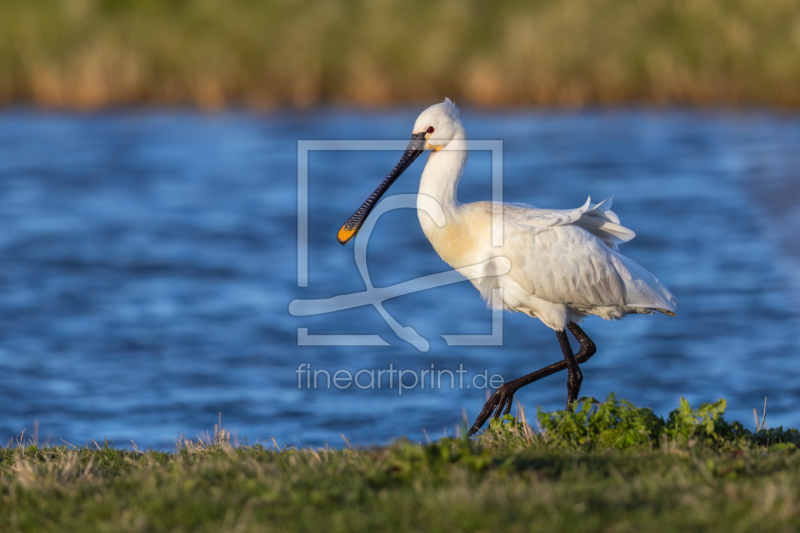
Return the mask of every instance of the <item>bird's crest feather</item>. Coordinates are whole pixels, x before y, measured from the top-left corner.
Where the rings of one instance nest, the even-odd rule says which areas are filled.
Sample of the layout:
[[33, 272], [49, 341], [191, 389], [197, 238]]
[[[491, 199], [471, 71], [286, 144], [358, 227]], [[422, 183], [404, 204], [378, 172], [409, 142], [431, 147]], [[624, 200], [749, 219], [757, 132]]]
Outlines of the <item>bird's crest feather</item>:
[[460, 111], [456, 105], [450, 99], [446, 97], [444, 101], [444, 103], [450, 105], [454, 110], [456, 115], [460, 117]]

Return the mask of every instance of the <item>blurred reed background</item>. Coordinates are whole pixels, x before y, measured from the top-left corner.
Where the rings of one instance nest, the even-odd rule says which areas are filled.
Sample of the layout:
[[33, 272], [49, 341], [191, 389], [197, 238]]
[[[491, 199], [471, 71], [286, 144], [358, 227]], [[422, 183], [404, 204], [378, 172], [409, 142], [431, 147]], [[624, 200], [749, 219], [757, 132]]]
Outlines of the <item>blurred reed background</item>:
[[207, 108], [226, 106], [266, 107], [347, 104], [363, 106], [438, 101], [444, 93], [466, 105], [580, 105], [637, 102], [653, 103], [800, 106], [800, 4], [795, 0], [556, 0], [490, 2], [470, 1], [371, 0], [341, 1], [308, 0], [3, 0], [0, 4], [0, 103], [24, 102], [47, 106], [89, 108], [133, 104], [189, 104]]

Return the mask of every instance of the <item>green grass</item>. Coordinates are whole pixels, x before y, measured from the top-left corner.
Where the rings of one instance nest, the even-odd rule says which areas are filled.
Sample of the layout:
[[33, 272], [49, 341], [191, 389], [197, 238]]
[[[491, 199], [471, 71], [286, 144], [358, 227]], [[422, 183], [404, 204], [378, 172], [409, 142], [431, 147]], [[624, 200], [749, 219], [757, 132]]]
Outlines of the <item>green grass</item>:
[[794, 0], [533, 0], [434, 2], [418, 0], [68, 0], [3, 0], [0, 4], [0, 103], [27, 102], [48, 106], [87, 107], [137, 103], [190, 104], [206, 107], [241, 105], [261, 107], [329, 103], [376, 105], [400, 102], [433, 103], [448, 96], [460, 103], [487, 105], [583, 105], [627, 102], [799, 106], [800, 98], [800, 3]]
[[692, 410], [685, 402], [665, 420], [613, 397], [601, 404], [584, 399], [572, 412], [539, 413], [540, 432], [524, 424], [524, 416], [496, 421], [476, 439], [445, 439], [426, 445], [404, 442], [376, 449], [276, 449], [271, 445], [231, 446], [223, 431], [211, 442], [183, 442], [174, 453], [114, 449], [110, 446], [76, 449], [68, 446], [42, 447], [21, 443], [0, 450], [0, 529], [4, 531], [348, 531], [795, 531], [800, 525], [800, 454], [797, 450], [798, 432], [778, 429], [753, 432], [723, 419], [724, 401]]

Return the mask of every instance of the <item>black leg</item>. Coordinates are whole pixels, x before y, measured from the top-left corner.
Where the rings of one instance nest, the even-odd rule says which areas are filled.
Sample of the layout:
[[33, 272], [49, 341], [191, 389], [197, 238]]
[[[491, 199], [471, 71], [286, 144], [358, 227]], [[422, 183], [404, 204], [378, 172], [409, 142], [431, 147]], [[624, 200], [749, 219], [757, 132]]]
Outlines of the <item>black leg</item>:
[[577, 399], [582, 381], [583, 377], [578, 363], [574, 355], [565, 330], [556, 331], [568, 369], [568, 381], [567, 383], [568, 395], [566, 407], [569, 408], [572, 403]]
[[[470, 436], [477, 432], [494, 412], [494, 417], [498, 418], [503, 414], [508, 414], [511, 409], [515, 392], [524, 386], [563, 370], [570, 368], [565, 351], [565, 359], [510, 382], [506, 383], [497, 389], [484, 406], [468, 434]], [[579, 364], [584, 363], [596, 353], [596, 346], [577, 324], [571, 323], [567, 326], [581, 345], [579, 352], [571, 358]], [[562, 334], [571, 355], [572, 353], [565, 331], [557, 332], [561, 344]], [[574, 382], [573, 375], [572, 371], [568, 380], [568, 395], [570, 390], [569, 382]], [[578, 367], [578, 390], [582, 376]], [[577, 397], [578, 391], [575, 391], [575, 396]]]
[[575, 357], [579, 364], [584, 363], [596, 353], [596, 347], [593, 342], [577, 324], [573, 323], [569, 323], [568, 328], [575, 337], [580, 343], [581, 347], [578, 353]]

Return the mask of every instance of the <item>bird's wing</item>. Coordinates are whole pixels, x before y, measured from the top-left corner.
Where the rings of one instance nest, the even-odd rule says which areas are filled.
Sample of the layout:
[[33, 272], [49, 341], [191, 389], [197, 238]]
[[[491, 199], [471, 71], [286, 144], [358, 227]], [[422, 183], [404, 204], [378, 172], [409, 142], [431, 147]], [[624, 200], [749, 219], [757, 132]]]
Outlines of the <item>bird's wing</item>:
[[537, 298], [553, 303], [570, 304], [583, 307], [625, 305], [625, 290], [623, 282], [615, 266], [613, 251], [596, 238], [577, 226], [568, 224], [545, 227], [537, 227], [526, 224], [508, 225], [504, 227], [504, 251], [511, 256], [512, 268], [508, 275], [514, 281]]
[[580, 208], [568, 210], [555, 210], [539, 209], [522, 204], [507, 204], [503, 214], [515, 223], [520, 224], [541, 227], [547, 227], [570, 224], [579, 226], [600, 239], [608, 246], [617, 251], [619, 243], [627, 242], [635, 237], [635, 232], [621, 225], [619, 217], [611, 210], [612, 198], [608, 198], [597, 204], [592, 204], [589, 197], [585, 204]]
[[[542, 300], [584, 307], [607, 306], [625, 306], [676, 311], [676, 300], [654, 275], [617, 251], [616, 244], [633, 238], [633, 232], [619, 225], [619, 219], [610, 209], [610, 199], [595, 205], [589, 201], [580, 208], [572, 210], [543, 210], [517, 204], [504, 204], [504, 239], [503, 252], [513, 263], [508, 276], [525, 290]], [[490, 211], [492, 205], [487, 202], [483, 210]]]
[[630, 259], [620, 254], [583, 228], [575, 224], [567, 224], [534, 231], [524, 225], [506, 226], [506, 250], [510, 249], [512, 269], [508, 274], [513, 280], [530, 291], [535, 297], [554, 303], [569, 304], [580, 307], [613, 306], [676, 310], [676, 300], [654, 275]]

